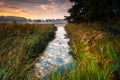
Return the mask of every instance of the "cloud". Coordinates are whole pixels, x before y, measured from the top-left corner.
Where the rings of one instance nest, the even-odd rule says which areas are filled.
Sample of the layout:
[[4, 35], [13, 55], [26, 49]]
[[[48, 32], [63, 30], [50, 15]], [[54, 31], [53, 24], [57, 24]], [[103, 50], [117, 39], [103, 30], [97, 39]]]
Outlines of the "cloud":
[[54, 2], [58, 4], [62, 4], [66, 2], [68, 2], [68, 0], [47, 0], [50, 2]]
[[[67, 13], [67, 10], [71, 7], [71, 3], [67, 1], [63, 0], [48, 0], [52, 3], [46, 4], [41, 4], [38, 6], [37, 7], [41, 9], [39, 10], [48, 11], [54, 11], [52, 12], [56, 11], [59, 12], [66, 11]], [[60, 3], [60, 1], [61, 1], [61, 2]]]
[[50, 10], [54, 10], [56, 8], [54, 6], [48, 5], [42, 5], [38, 6], [43, 10], [46, 11]]
[[4, 0], [2, 1], [8, 4], [14, 4], [19, 3], [19, 5], [22, 4], [48, 4], [49, 2], [49, 0]]
[[68, 15], [67, 11], [70, 7], [71, 5], [69, 1], [70, 0], [0, 0], [0, 15], [14, 15], [21, 16], [29, 18], [58, 18], [62, 17], [63, 19], [64, 15]]
[[58, 7], [56, 3], [52, 2], [53, 3], [45, 4], [40, 4], [39, 6], [35, 6], [38, 8], [43, 11], [49, 12], [52, 11], [53, 12], [58, 10]]
[[70, 9], [72, 4], [71, 3], [66, 1], [65, 3], [60, 6], [61, 11], [62, 10], [66, 10]]
[[1, 0], [0, 2], [0, 6], [4, 6], [4, 4]]

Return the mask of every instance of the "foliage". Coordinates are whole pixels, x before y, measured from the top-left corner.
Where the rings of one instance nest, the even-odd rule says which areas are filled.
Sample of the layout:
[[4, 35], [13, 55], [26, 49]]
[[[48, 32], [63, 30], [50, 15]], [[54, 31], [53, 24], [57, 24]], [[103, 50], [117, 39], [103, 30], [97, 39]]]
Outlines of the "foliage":
[[[63, 80], [119, 80], [120, 78], [120, 44], [119, 39], [120, 41], [119, 35], [115, 35], [109, 32], [110, 31], [103, 30], [106, 28], [102, 28], [103, 25], [107, 25], [106, 24], [92, 23], [86, 24], [88, 23], [83, 23], [79, 24], [68, 24], [66, 27], [66, 29], [71, 40], [70, 43], [73, 52], [70, 54], [73, 55], [75, 61], [74, 64], [75, 65], [72, 70], [68, 73], [63, 74], [59, 72], [56, 74], [52, 73], [52, 79], [53, 80], [58, 80], [56, 79]], [[50, 80], [52, 80], [51, 79], [47, 79]]]
[[45, 24], [28, 24], [10, 23], [2, 23], [4, 24], [0, 24], [0, 65], [0, 80], [35, 80], [34, 77], [34, 73], [32, 67], [38, 58], [39, 56], [45, 48], [46, 47], [48, 42], [54, 38], [54, 36], [55, 28], [53, 26], [55, 25]]
[[68, 11], [70, 14], [71, 15], [66, 17], [66, 18], [69, 22], [73, 22], [78, 23], [82, 21], [104, 21], [102, 20], [107, 21], [110, 23], [112, 21], [117, 20], [117, 22], [120, 18], [120, 9], [119, 4], [120, 6], [120, 1], [118, 0], [70, 0], [71, 3], [72, 1], [73, 6], [72, 4], [72, 9], [71, 7]]

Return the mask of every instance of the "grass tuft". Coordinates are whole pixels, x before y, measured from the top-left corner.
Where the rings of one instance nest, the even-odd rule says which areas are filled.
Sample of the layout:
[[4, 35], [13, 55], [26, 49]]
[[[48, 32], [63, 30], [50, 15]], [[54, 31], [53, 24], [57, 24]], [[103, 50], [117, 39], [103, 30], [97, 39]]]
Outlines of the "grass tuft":
[[48, 24], [28, 24], [10, 23], [6, 23], [4, 24], [0, 24], [0, 65], [0, 80], [35, 80], [34, 73], [33, 69], [32, 68], [34, 64], [38, 58], [39, 56], [44, 50], [47, 45], [48, 42], [54, 38], [54, 34], [56, 29], [55, 29], [54, 25]]

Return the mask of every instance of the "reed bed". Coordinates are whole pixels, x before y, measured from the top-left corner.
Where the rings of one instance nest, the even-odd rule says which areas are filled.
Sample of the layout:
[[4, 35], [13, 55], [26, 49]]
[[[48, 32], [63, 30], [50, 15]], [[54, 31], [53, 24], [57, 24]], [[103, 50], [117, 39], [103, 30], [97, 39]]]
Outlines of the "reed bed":
[[35, 62], [44, 50], [46, 47], [49, 41], [50, 41], [54, 38], [55, 30], [56, 30], [54, 26], [55, 25], [49, 24], [29, 24], [11, 23], [1, 23], [0, 26], [0, 80], [35, 80], [33, 67]]
[[63, 74], [59, 72], [56, 74], [52, 73], [53, 75], [52, 79], [47, 79], [50, 80], [57, 80], [59, 77], [59, 80], [120, 80], [120, 34], [114, 34], [114, 32], [110, 32], [108, 26], [112, 26], [110, 27], [114, 29], [116, 28], [120, 28], [120, 26], [118, 25], [109, 25], [102, 23], [83, 23], [79, 24], [68, 24], [66, 25], [66, 29], [68, 33], [68, 37], [69, 37], [71, 41], [70, 40], [70, 45], [72, 48], [72, 52], [69, 54], [73, 55], [74, 59], [74, 68], [72, 68], [70, 72]]

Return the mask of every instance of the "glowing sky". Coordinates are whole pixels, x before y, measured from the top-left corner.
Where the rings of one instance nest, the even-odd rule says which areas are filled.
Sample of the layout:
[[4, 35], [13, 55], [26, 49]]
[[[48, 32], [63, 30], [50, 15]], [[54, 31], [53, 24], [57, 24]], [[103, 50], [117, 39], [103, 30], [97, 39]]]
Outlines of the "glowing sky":
[[48, 18], [52, 19], [61, 18], [65, 18], [63, 17], [70, 14], [66, 12], [68, 11], [67, 10], [71, 7], [71, 2], [70, 4], [69, 0], [0, 0], [0, 16], [16, 16], [28, 18], [33, 19], [48, 19]]

